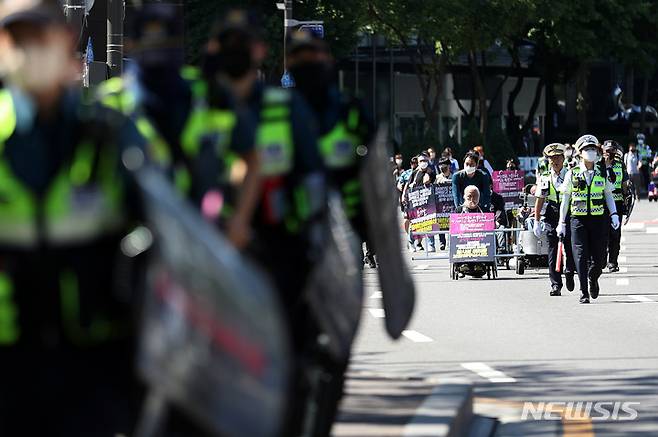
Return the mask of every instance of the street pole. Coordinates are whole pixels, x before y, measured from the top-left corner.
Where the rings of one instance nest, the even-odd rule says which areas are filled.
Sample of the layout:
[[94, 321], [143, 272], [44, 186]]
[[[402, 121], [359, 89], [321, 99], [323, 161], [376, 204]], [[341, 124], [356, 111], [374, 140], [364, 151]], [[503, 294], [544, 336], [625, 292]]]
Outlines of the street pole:
[[283, 60], [284, 72], [288, 71], [287, 70], [286, 53], [287, 37], [289, 20], [293, 20], [293, 0], [284, 0], [285, 9], [284, 10], [284, 32], [283, 55]]
[[378, 118], [377, 107], [377, 95], [376, 97], [377, 91], [377, 86], [376, 82], [377, 78], [376, 63], [376, 52], [377, 48], [376, 45], [377, 43], [375, 34], [372, 34], [371, 42], [372, 44], [372, 100], [373, 110], [372, 114], [374, 118], [375, 124]]
[[125, 7], [124, 0], [107, 0], [107, 63], [110, 73], [110, 77], [116, 77], [122, 75], [123, 41], [123, 22]]
[[355, 51], [355, 95], [359, 95], [359, 51], [358, 42]]

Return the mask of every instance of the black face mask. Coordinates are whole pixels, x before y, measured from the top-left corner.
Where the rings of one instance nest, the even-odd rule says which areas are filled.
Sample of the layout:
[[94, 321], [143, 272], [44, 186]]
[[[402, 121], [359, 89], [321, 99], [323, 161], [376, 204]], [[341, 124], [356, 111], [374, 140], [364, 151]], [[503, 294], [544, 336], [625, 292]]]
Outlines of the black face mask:
[[290, 72], [293, 77], [295, 83], [295, 87], [303, 94], [311, 105], [315, 108], [320, 108], [326, 104], [328, 97], [328, 88], [331, 84], [333, 80], [333, 68], [325, 63], [321, 62], [312, 62], [310, 63], [303, 63], [290, 68]]
[[252, 63], [251, 54], [247, 46], [237, 48], [228, 48], [219, 53], [205, 56], [202, 65], [203, 73], [208, 77], [213, 77], [219, 73], [224, 73], [232, 79], [238, 79], [246, 75], [252, 67]]

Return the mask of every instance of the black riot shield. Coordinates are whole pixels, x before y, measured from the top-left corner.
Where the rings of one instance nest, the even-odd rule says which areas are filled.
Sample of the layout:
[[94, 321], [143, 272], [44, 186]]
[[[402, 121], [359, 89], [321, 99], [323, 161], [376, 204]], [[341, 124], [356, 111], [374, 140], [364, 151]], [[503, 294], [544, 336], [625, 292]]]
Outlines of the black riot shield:
[[[148, 261], [147, 281], [138, 357], [138, 370], [156, 397], [181, 408], [212, 434], [225, 436], [278, 436], [284, 410], [289, 370], [289, 348], [283, 314], [272, 288], [263, 276], [187, 204], [173, 190], [161, 175], [152, 170], [144, 169], [134, 174], [143, 197], [148, 228], [152, 232], [154, 245]], [[150, 434], [142, 429], [141, 436]]]
[[325, 340], [323, 345], [338, 362], [344, 362], [349, 356], [351, 347], [359, 322], [362, 309], [363, 291], [361, 268], [362, 259], [359, 242], [343, 210], [340, 197], [334, 193], [329, 196], [327, 225], [328, 231], [321, 261], [315, 265], [309, 277], [305, 291], [305, 297]]
[[626, 189], [624, 195], [624, 202], [626, 210], [626, 217], [624, 223], [625, 226], [629, 221], [634, 208], [636, 197], [636, 189], [634, 183], [629, 179], [627, 183]]
[[388, 334], [393, 338], [397, 339], [408, 324], [412, 315], [415, 301], [415, 293], [414, 284], [407, 268], [406, 262], [402, 255], [401, 241], [396, 194], [388, 171], [390, 164], [388, 157], [389, 151], [386, 142], [386, 126], [381, 126], [374, 141], [367, 150], [366, 161], [362, 169], [361, 180], [369, 242], [375, 249], [379, 266], [378, 271], [383, 298], [384, 311], [386, 316], [385, 323]]

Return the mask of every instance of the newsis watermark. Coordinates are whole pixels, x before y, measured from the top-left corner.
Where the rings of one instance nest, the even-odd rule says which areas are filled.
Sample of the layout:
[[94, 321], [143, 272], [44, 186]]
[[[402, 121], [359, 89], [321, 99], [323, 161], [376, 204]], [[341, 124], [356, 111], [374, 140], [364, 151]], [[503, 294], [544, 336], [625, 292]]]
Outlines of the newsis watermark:
[[580, 421], [584, 420], [599, 421], [630, 421], [638, 419], [638, 408], [641, 402], [603, 401], [568, 401], [566, 402], [524, 402], [521, 420], [567, 420]]

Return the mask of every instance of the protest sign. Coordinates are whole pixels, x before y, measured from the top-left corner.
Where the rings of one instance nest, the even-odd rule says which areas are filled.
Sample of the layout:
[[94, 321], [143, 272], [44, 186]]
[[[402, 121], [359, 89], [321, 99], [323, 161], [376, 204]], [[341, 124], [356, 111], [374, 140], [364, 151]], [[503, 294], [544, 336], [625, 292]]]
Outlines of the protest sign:
[[502, 171], [494, 171], [492, 175], [493, 183], [493, 191], [501, 195], [505, 202], [505, 209], [508, 210], [516, 209], [522, 205], [521, 194], [524, 187], [524, 182], [525, 172], [521, 170], [506, 170]]
[[494, 213], [474, 213], [470, 214], [450, 214], [450, 263], [475, 262], [493, 262], [495, 259], [495, 239], [493, 233], [486, 233], [495, 229], [494, 217]]

